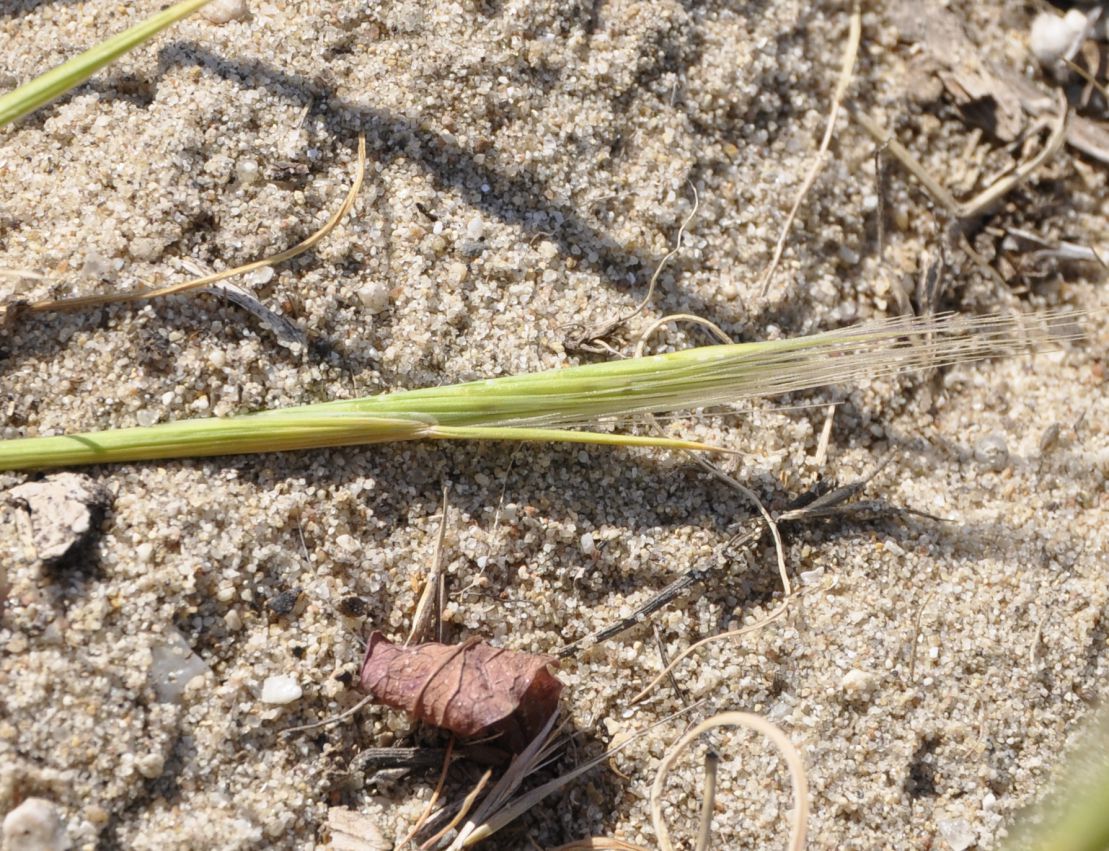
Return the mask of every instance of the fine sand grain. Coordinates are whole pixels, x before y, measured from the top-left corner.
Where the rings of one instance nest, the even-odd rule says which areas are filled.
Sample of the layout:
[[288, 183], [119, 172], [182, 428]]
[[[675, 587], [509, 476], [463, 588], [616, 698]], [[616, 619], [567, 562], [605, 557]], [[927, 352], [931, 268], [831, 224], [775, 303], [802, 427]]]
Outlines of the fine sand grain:
[[[569, 344], [585, 330], [632, 311], [699, 193], [700, 206], [651, 303], [611, 345], [624, 354], [650, 321], [677, 311], [709, 318], [738, 340], [797, 334], [898, 313], [926, 253], [937, 257], [948, 220], [890, 159], [879, 194], [872, 140], [841, 115], [828, 161], [800, 214], [767, 300], [757, 299], [758, 282], [821, 137], [848, 29], [849, 3], [681, 3], [665, 0], [329, 3], [249, 0], [249, 14], [191, 18], [0, 135], [0, 297], [38, 299], [168, 283], [280, 251], [320, 227], [348, 190], [360, 131], [369, 146], [367, 182], [351, 215], [314, 252], [240, 283], [308, 334], [305, 351], [283, 347], [257, 319], [210, 294], [21, 319], [0, 333], [0, 438], [213, 416], [595, 360]], [[327, 809], [344, 804], [369, 816], [389, 844], [404, 836], [431, 796], [436, 772], [378, 776], [355, 761], [366, 748], [447, 742], [398, 712], [369, 707], [348, 723], [286, 738], [280, 732], [352, 706], [364, 633], [405, 636], [436, 541], [441, 487], [449, 485], [447, 641], [478, 635], [512, 649], [549, 653], [631, 611], [683, 570], [717, 564], [721, 546], [753, 513], [743, 499], [679, 455], [552, 445], [405, 445], [88, 469], [111, 501], [85, 547], [53, 567], [36, 560], [21, 508], [0, 495], [0, 552], [10, 589], [0, 625], [0, 815], [32, 795], [56, 804], [76, 848], [311, 848], [328, 842]], [[679, 433], [744, 451], [728, 468], [778, 508], [823, 475], [850, 481], [897, 453], [867, 489], [870, 497], [938, 516], [839, 521], [786, 534], [787, 563], [804, 594], [774, 625], [696, 655], [636, 710], [628, 699], [662, 667], [649, 624], [563, 662], [564, 706], [576, 735], [561, 770], [697, 699], [692, 721], [729, 709], [768, 715], [803, 753], [812, 793], [811, 848], [992, 848], [1009, 818], [1048, 788], [1052, 769], [1101, 696], [1109, 669], [1109, 407], [1105, 395], [1109, 295], [1096, 264], [1052, 265], [1002, 285], [949, 246], [942, 307], [968, 312], [1072, 306], [1087, 311], [1088, 340], [1065, 351], [844, 388], [677, 423]], [[904, 3], [874, 3], [863, 19], [863, 44], [848, 100], [886, 126], [960, 196], [969, 197], [1011, 158], [960, 120], [902, 26]], [[666, 723], [492, 839], [488, 847], [527, 850], [600, 834], [653, 846], [647, 797], [658, 761], [685, 727]], [[1006, 226], [1096, 247], [1109, 246], [1105, 166], [1064, 149], [972, 234], [976, 250], [993, 265]], [[155, 10], [155, 3], [0, 0], [0, 87], [7, 89]], [[782, 848], [790, 804], [784, 766], [769, 746], [749, 733], [722, 731], [714, 848]], [[765, 617], [781, 600], [772, 550], [763, 545], [723, 564], [709, 581], [653, 618], [668, 656], [711, 633]], [[1027, 4], [987, 2], [950, 16], [983, 60], [1011, 68], [1051, 91], [1026, 49]], [[700, 800], [700, 753], [695, 747], [666, 785], [670, 832], [691, 848]], [[698, 330], [672, 325], [651, 340], [656, 349], [706, 342]], [[444, 793], [456, 801], [484, 769], [458, 761]], [[828, 402], [839, 402], [824, 468], [812, 463]], [[35, 477], [0, 473], [4, 491]], [[182, 688], [169, 673], [191, 662]]]

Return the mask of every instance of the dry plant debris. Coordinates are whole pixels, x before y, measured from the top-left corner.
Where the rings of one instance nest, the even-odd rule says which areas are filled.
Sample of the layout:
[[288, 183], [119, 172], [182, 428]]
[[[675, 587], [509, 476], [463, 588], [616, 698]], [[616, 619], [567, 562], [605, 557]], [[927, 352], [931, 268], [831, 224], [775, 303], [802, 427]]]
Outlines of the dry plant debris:
[[[0, 203], [0, 263], [37, 271], [81, 294], [159, 285], [166, 265], [193, 258], [215, 268], [270, 253], [346, 184], [351, 133], [366, 128], [374, 179], [345, 225], [261, 294], [310, 333], [341, 342], [343, 366], [296, 361], [220, 302], [177, 299], [131, 309], [32, 318], [4, 329], [2, 437], [132, 425], [140, 408], [163, 419], [246, 411], [573, 363], [559, 342], [567, 320], [590, 328], [639, 304], [634, 286], [671, 246], [689, 181], [702, 198], [697, 226], [684, 241], [681, 282], [662, 276], [642, 321], [677, 310], [702, 315], [738, 339], [778, 338], [886, 315], [899, 304], [874, 275], [869, 140], [842, 132], [796, 219], [769, 306], [754, 291], [822, 130], [846, 32], [847, 4], [619, 3], [312, 5], [252, 3], [252, 15], [218, 29], [185, 27], [169, 50], [127, 60], [147, 95], [110, 78], [93, 84], [0, 138], [0, 167], [13, 190]], [[170, 838], [197, 847], [299, 848], [326, 839], [329, 810], [341, 795], [395, 845], [429, 798], [426, 777], [331, 788], [327, 770], [364, 747], [412, 744], [400, 713], [374, 711], [329, 734], [271, 741], [273, 717], [252, 690], [272, 670], [295, 676], [314, 706], [346, 707], [360, 637], [334, 601], [358, 597], [358, 619], [402, 637], [418, 597], [409, 569], [433, 548], [439, 480], [452, 478], [451, 587], [443, 625], [534, 653], [623, 617], [679, 569], [715, 552], [742, 505], [735, 493], [707, 486], [680, 461], [531, 446], [508, 477], [505, 446], [406, 446], [219, 462], [161, 463], [92, 471], [118, 495], [95, 584], [58, 604], [13, 594], [0, 625], [5, 698], [48, 693], [81, 709], [45, 726], [42, 702], [12, 703], [12, 724], [0, 717], [0, 813], [28, 786], [54, 800], [79, 844], [129, 847]], [[931, 383], [880, 380], [844, 393], [826, 447], [833, 466], [861, 471], [894, 446], [905, 450], [882, 495], [964, 522], [860, 540], [817, 535], [787, 540], [789, 567], [811, 598], [744, 642], [719, 643], [681, 678], [691, 696], [764, 711], [801, 747], [812, 770], [811, 836], [833, 847], [935, 846], [944, 835], [991, 843], [1010, 814], [1043, 787], [1042, 768], [1104, 681], [1104, 288], [1082, 270], [1020, 295], [1021, 306], [1090, 310], [1090, 342], [1061, 355], [943, 371]], [[889, 125], [908, 112], [921, 134], [900, 141], [961, 198], [975, 193], [946, 169], [978, 156], [950, 112], [914, 103], [900, 64], [914, 49], [891, 33], [890, 4], [867, 4], [852, 94]], [[652, 847], [644, 786], [666, 743], [654, 735], [620, 756], [629, 787], [608, 776], [546, 801], [527, 827], [543, 845], [591, 831]], [[701, 441], [745, 447], [727, 471], [762, 494], [805, 486], [820, 417], [755, 408], [747, 418], [687, 420]], [[1067, 151], [1004, 199], [1007, 213], [1033, 197], [1059, 202], [1061, 232], [1037, 233], [1047, 247], [1103, 243], [1104, 174], [1073, 155], [1078, 130], [1094, 113], [1072, 116]], [[762, 571], [738, 572], [656, 619], [672, 658], [697, 636], [764, 619], [782, 599]], [[619, 724], [644, 646], [629, 635], [564, 664], [568, 713], [579, 730]], [[0, 13], [6, 73], [25, 78], [44, 51], [92, 28], [110, 3], [22, 3], [19, 14]], [[720, 778], [714, 828], [722, 843], [772, 846], [781, 835], [752, 772]], [[144, 649], [171, 623], [211, 668], [175, 701], [151, 707]], [[888, 188], [888, 262], [913, 268], [936, 228], [899, 180]], [[978, 42], [1030, 80], [1005, 27], [1024, 28], [1028, 10], [997, 4], [949, 4]], [[998, 305], [962, 299], [979, 278], [952, 259], [943, 306], [990, 311]], [[294, 623], [274, 622], [261, 602], [287, 587], [303, 587], [304, 612]], [[685, 836], [697, 784], [682, 765], [668, 797]], [[899, 676], [918, 608], [932, 587], [911, 684]], [[942, 97], [972, 104], [981, 78], [932, 76]], [[869, 701], [841, 692], [845, 666], [873, 671]], [[1005, 466], [979, 461], [974, 447], [992, 431], [1006, 435]], [[662, 692], [637, 711], [645, 723], [674, 708], [674, 696]], [[167, 775], [158, 780], [144, 747], [164, 741]], [[1045, 113], [1023, 115], [1019, 131], [1004, 111], [1003, 133], [1026, 134]], [[685, 329], [670, 328], [658, 350], [688, 346]], [[498, 487], [505, 495], [499, 526], [488, 522]], [[906, 3], [921, 22], [943, 10]], [[804, 577], [834, 569], [835, 588]], [[49, 282], [18, 281], [44, 299]]]
[[[788, 769], [794, 800], [789, 840], [787, 844], [788, 851], [803, 851], [807, 833], [807, 821], [810, 804], [807, 772], [800, 753], [787, 736], [777, 725], [759, 715], [746, 712], [732, 711], [717, 714], [697, 724], [682, 736], [665, 755], [658, 766], [651, 790], [651, 819], [661, 848], [665, 851], [674, 851], [662, 812], [662, 795], [669, 773], [680, 756], [694, 744], [697, 739], [709, 731], [723, 726], [736, 726], [748, 728], [766, 737], [779, 749]], [[703, 832], [699, 850], [705, 848], [704, 839], [707, 833]]]
[[506, 746], [516, 752], [534, 738], [556, 710], [562, 685], [548, 668], [556, 662], [555, 657], [504, 650], [476, 640], [451, 645], [432, 642], [410, 646], [396, 646], [377, 631], [370, 636], [361, 672], [361, 685], [378, 703], [403, 709], [419, 719], [464, 736], [495, 733], [503, 735]]

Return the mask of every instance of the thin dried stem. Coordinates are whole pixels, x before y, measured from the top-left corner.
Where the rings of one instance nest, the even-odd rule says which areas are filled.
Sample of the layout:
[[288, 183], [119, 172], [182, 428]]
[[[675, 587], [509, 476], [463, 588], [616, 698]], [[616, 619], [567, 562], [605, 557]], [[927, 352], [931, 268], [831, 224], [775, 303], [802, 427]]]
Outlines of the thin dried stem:
[[24, 305], [22, 309], [28, 312], [50, 312], [75, 310], [108, 304], [141, 301], [190, 291], [205, 287], [216, 282], [264, 267], [276, 265], [306, 252], [314, 247], [336, 227], [353, 207], [365, 177], [366, 147], [365, 136], [360, 134], [355, 178], [342, 204], [320, 229], [293, 247], [273, 255], [230, 269], [159, 288], [75, 297], [57, 300], [43, 300]]
[[791, 818], [791, 831], [788, 846], [789, 851], [802, 851], [804, 846], [809, 805], [807, 774], [800, 754], [781, 729], [761, 716], [745, 712], [732, 711], [718, 714], [693, 727], [665, 755], [657, 771], [650, 795], [650, 804], [652, 823], [661, 848], [665, 851], [674, 851], [669, 832], [662, 817], [662, 794], [669, 771], [677, 760], [699, 736], [708, 731], [723, 726], [738, 726], [750, 729], [764, 736], [777, 746], [787, 765], [794, 797], [794, 806]]
[[761, 280], [759, 291], [761, 299], [765, 297], [771, 285], [773, 276], [779, 264], [794, 221], [805, 198], [823, 167], [844, 97], [851, 80], [861, 38], [861, 4], [856, 0], [850, 20], [848, 39], [845, 45], [842, 66], [833, 95], [832, 102], [824, 135], [817, 152], [784, 224], [771, 260]]

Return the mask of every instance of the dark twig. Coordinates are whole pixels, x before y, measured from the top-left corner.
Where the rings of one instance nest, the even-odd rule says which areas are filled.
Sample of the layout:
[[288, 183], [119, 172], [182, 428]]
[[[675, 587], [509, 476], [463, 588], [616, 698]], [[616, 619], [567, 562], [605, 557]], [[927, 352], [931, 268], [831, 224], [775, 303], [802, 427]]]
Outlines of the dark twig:
[[[840, 517], [849, 517], [856, 522], [863, 519], [874, 519], [892, 514], [916, 516], [937, 522], [947, 522], [943, 519], [911, 508], [892, 506], [877, 500], [852, 502], [892, 459], [890, 454], [866, 477], [841, 486], [822, 481], [790, 502], [784, 511], [774, 514], [774, 520], [783, 524], [804, 524]], [[760, 541], [766, 528], [749, 521], [742, 530], [723, 545], [714, 564], [692, 568], [671, 582], [630, 615], [592, 634], [564, 646], [554, 653], [560, 658], [572, 657], [584, 647], [590, 647], [610, 639], [644, 622], [653, 614], [683, 595], [689, 588], [705, 580], [739, 555], [740, 548]]]

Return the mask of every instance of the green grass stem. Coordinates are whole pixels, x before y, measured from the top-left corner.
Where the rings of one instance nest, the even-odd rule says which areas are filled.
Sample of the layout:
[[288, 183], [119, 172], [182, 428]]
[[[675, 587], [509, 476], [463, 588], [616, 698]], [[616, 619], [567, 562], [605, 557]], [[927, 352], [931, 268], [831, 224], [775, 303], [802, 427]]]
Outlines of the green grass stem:
[[143, 44], [162, 30], [206, 5], [211, 0], [184, 0], [152, 16], [123, 32], [99, 44], [0, 97], [0, 128], [35, 110], [83, 82], [98, 70], [127, 52]]
[[1053, 348], [1080, 335], [1073, 313], [1048, 313], [1031, 316], [991, 316], [963, 319], [949, 315], [920, 319], [898, 319], [791, 339], [702, 347], [672, 353], [415, 390], [392, 392], [359, 399], [327, 402], [223, 418], [210, 418], [65, 436], [31, 437], [0, 441], [0, 470], [36, 469], [75, 465], [294, 450], [419, 439], [488, 439], [586, 442], [612, 445], [710, 449], [705, 444], [654, 436], [571, 430], [602, 421], [777, 395], [1036, 349]]

